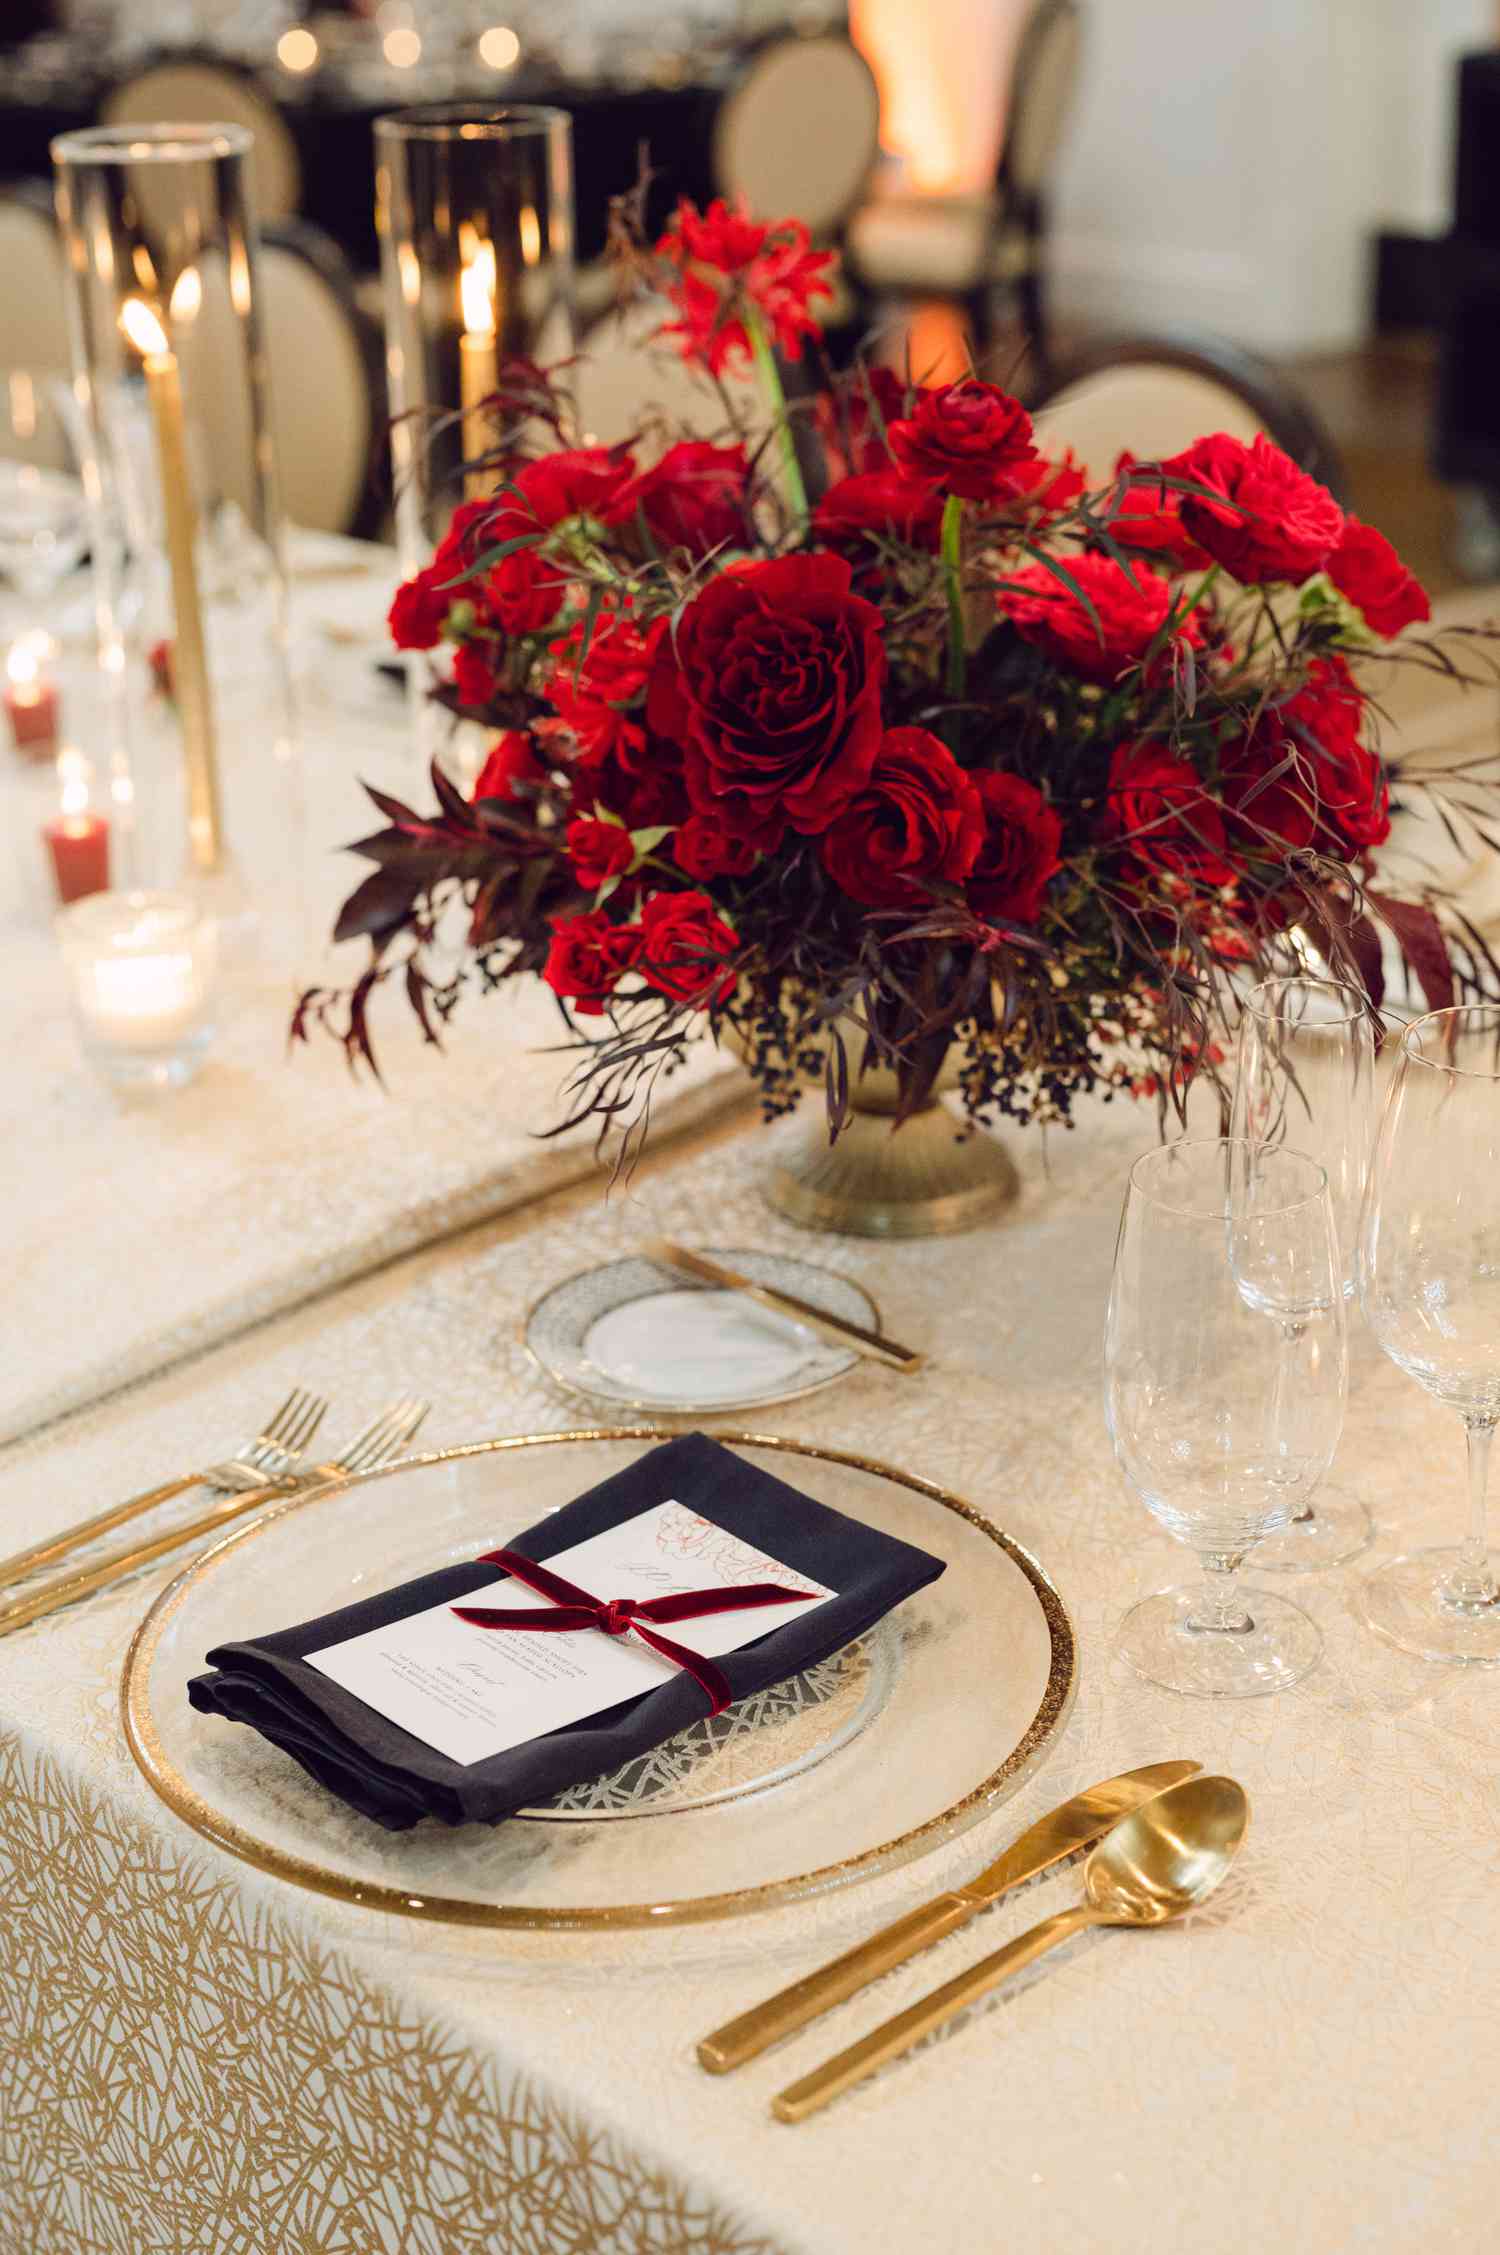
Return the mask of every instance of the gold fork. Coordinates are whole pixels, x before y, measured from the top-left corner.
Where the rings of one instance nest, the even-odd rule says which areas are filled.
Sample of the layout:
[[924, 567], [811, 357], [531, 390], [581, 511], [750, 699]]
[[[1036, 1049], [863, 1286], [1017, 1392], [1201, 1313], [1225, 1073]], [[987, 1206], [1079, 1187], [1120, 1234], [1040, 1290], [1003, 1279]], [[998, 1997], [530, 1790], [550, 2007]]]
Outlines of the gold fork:
[[0, 1637], [127, 1577], [173, 1550], [262, 1507], [263, 1503], [330, 1479], [372, 1470], [395, 1458], [416, 1433], [428, 1412], [429, 1403], [410, 1398], [392, 1405], [351, 1441], [338, 1457], [305, 1470], [292, 1479], [258, 1485], [251, 1493], [228, 1496], [205, 1514], [124, 1550], [116, 1551], [94, 1565], [57, 1576], [0, 1608]]

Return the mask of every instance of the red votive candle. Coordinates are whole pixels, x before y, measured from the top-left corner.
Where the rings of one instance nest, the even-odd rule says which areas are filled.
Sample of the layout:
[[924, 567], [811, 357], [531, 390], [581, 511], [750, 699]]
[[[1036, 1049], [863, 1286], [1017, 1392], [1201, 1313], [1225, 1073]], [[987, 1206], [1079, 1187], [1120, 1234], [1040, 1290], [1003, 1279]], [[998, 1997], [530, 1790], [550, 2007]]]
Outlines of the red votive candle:
[[5, 685], [4, 700], [15, 749], [29, 759], [40, 762], [52, 758], [58, 733], [59, 699], [57, 690], [51, 683], [38, 679], [16, 681], [12, 679]]
[[109, 890], [110, 837], [107, 816], [89, 810], [76, 813], [60, 813], [43, 827], [42, 836], [49, 853], [56, 892], [61, 903], [65, 905], [88, 895]]

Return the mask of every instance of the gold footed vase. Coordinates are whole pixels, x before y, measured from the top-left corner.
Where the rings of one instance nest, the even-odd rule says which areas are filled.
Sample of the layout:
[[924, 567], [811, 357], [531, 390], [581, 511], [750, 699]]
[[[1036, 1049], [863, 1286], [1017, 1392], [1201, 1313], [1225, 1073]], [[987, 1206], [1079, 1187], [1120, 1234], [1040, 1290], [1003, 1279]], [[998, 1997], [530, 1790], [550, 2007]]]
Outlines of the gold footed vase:
[[[821, 1117], [794, 1153], [775, 1167], [766, 1186], [769, 1202], [777, 1212], [803, 1228], [876, 1238], [913, 1238], [959, 1233], [992, 1218], [1017, 1196], [1020, 1178], [1004, 1148], [981, 1131], [963, 1135], [956, 1119], [935, 1099], [896, 1127], [898, 1088], [894, 1074], [878, 1069], [863, 1071], [851, 1086], [851, 1114], [840, 1137], [831, 1144]], [[937, 1088], [951, 1085], [957, 1074], [945, 1067]]]

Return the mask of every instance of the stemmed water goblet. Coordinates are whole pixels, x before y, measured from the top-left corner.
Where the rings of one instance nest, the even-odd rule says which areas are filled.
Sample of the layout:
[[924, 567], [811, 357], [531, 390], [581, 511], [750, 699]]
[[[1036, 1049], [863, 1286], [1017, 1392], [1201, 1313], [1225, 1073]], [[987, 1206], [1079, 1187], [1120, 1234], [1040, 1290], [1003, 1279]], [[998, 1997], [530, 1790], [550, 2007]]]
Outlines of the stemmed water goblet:
[[1489, 1558], [1486, 1527], [1487, 1476], [1491, 1445], [1500, 1413], [1500, 1007], [1481, 1005], [1437, 1010], [1407, 1027], [1372, 1162], [1360, 1254], [1360, 1294], [1369, 1325], [1390, 1360], [1461, 1417], [1467, 1433], [1469, 1508], [1468, 1534], [1459, 1545], [1418, 1550], [1393, 1559], [1362, 1582], [1359, 1601], [1368, 1624], [1389, 1643], [1426, 1658], [1460, 1664], [1500, 1664], [1500, 1588]]
[[[1376, 1125], [1375, 1080], [1376, 1020], [1367, 998], [1356, 987], [1338, 980], [1291, 974], [1265, 979], [1246, 996], [1240, 1024], [1232, 1123], [1232, 1135], [1259, 1145], [1291, 1145], [1318, 1160], [1327, 1175], [1343, 1293], [1352, 1300], [1357, 1286], [1360, 1217]], [[1327, 1486], [1257, 1551], [1257, 1570], [1309, 1571], [1346, 1563], [1366, 1546], [1373, 1530], [1368, 1510], [1356, 1496]]]
[[1135, 1606], [1122, 1624], [1118, 1648], [1138, 1673], [1173, 1690], [1211, 1697], [1249, 1696], [1282, 1689], [1314, 1666], [1323, 1645], [1319, 1630], [1302, 1609], [1277, 1593], [1242, 1589], [1234, 1578], [1245, 1554], [1309, 1503], [1339, 1444], [1346, 1389], [1345, 1301], [1326, 1176], [1316, 1161], [1289, 1148], [1230, 1139], [1185, 1139], [1148, 1152], [1132, 1169], [1117, 1244], [1106, 1329], [1106, 1416], [1118, 1461], [1146, 1507], [1171, 1534], [1200, 1553], [1204, 1583], [1160, 1592]]

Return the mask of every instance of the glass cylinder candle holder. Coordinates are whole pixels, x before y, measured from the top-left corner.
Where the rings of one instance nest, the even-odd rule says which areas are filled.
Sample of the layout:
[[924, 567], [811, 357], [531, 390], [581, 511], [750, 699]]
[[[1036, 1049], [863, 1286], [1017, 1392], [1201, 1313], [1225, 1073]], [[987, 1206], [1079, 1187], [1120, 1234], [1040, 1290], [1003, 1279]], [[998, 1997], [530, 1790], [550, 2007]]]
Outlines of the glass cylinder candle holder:
[[196, 1075], [211, 1044], [218, 957], [217, 923], [190, 894], [162, 891], [97, 893], [61, 911], [57, 927], [80, 1044], [87, 1060], [118, 1088], [137, 1093], [152, 1093], [184, 1085]]
[[148, 881], [215, 880], [224, 871], [230, 834], [243, 871], [264, 834], [267, 868], [286, 867], [286, 817], [298, 814], [286, 634], [285, 581], [266, 360], [256, 285], [256, 228], [247, 185], [251, 134], [228, 124], [108, 128], [65, 134], [53, 142], [57, 203], [67, 254], [77, 419], [91, 519], [101, 671], [112, 686], [112, 798], [128, 812], [128, 864]]
[[[376, 122], [376, 220], [381, 249], [398, 541], [403, 572], [409, 576], [428, 562], [459, 501], [485, 498], [502, 483], [498, 464], [511, 431], [496, 395], [506, 363], [521, 359], [543, 367], [570, 358], [574, 340], [573, 271], [574, 216], [570, 119], [561, 109], [527, 106], [436, 105], [401, 112]], [[428, 704], [429, 668], [414, 658], [409, 673], [419, 748], [426, 758], [442, 752], [463, 780], [484, 752], [481, 730], [453, 733], [445, 715]]]

